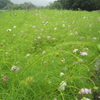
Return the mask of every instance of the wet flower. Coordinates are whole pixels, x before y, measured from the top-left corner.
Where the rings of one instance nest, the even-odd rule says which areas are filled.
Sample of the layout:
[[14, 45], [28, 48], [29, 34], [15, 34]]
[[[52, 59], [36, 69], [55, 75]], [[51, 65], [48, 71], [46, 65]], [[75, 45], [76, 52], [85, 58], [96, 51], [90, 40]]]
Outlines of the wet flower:
[[64, 21], [61, 22], [64, 23]]
[[17, 28], [17, 26], [13, 26], [13, 28]]
[[80, 49], [74, 49], [73, 52], [76, 52]]
[[54, 28], [54, 30], [57, 30], [57, 28]]
[[42, 32], [44, 29], [41, 29]]
[[12, 66], [10, 70], [12, 71], [17, 69], [17, 66], [13, 66], [13, 68]]
[[8, 80], [7, 76], [4, 76], [3, 79], [3, 81], [5, 84]]
[[93, 40], [96, 40], [98, 38], [94, 37]]
[[79, 94], [89, 94], [90, 93], [91, 95], [91, 89], [83, 88], [79, 91]]
[[100, 99], [100, 96], [98, 96], [98, 99]]
[[27, 54], [26, 57], [29, 57], [30, 55], [31, 54]]
[[78, 32], [76, 32], [73, 34], [78, 34]]
[[74, 61], [76, 62], [73, 62], [73, 64], [77, 64], [79, 62]]
[[57, 89], [60, 91], [64, 91], [65, 90], [65, 86], [68, 84], [64, 81], [63, 80], [60, 84], [59, 88]]
[[48, 41], [51, 37], [49, 36], [47, 37]]
[[12, 29], [7, 29], [7, 31], [12, 31]]
[[88, 54], [87, 52], [80, 52], [80, 55], [85, 56], [89, 55]]
[[15, 35], [17, 34], [13, 34], [13, 37], [17, 36]]
[[60, 76], [61, 78], [64, 74], [62, 71], [60, 74]]
[[16, 71], [16, 73], [19, 69], [20, 71], [20, 67], [16, 66], [12, 66], [10, 70], [12, 71]]
[[37, 39], [34, 39], [35, 42]]
[[32, 28], [35, 28], [37, 26], [32, 26]]
[[91, 100], [88, 98], [84, 97], [80, 100]]
[[41, 37], [37, 37], [37, 39], [41, 39]]
[[6, 55], [8, 55], [8, 52], [5, 52]]
[[45, 51], [43, 51], [42, 54], [43, 55], [47, 52]]
[[65, 27], [65, 24], [63, 24], [62, 27]]
[[33, 77], [29, 76], [26, 80], [27, 83], [32, 83], [33, 81]]
[[53, 98], [53, 100], [59, 100], [57, 98]]
[[64, 57], [61, 61], [63, 64], [65, 62], [65, 58]]

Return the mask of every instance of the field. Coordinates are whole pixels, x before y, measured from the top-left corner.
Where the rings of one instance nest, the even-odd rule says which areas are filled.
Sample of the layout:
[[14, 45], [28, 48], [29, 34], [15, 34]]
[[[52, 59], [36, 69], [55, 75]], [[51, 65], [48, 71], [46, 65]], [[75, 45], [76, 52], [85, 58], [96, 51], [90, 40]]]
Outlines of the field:
[[100, 98], [100, 12], [96, 11], [89, 12], [85, 11], [57, 10], [18, 10], [16, 11], [8, 11], [0, 12], [0, 100], [99, 100]]

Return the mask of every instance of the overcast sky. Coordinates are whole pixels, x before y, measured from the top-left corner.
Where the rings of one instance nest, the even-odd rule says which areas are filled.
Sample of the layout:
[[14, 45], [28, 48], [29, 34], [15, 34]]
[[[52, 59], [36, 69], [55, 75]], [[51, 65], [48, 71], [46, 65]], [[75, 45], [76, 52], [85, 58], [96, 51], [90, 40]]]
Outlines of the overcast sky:
[[16, 4], [18, 4], [26, 2], [31, 2], [35, 5], [40, 6], [45, 6], [49, 4], [49, 2], [53, 2], [57, 0], [9, 0]]

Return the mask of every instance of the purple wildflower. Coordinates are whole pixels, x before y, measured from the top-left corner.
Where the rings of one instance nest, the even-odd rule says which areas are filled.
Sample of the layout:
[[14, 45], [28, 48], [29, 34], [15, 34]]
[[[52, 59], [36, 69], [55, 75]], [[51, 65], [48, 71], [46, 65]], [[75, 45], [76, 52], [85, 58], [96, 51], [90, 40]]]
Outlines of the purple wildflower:
[[3, 81], [5, 84], [8, 80], [7, 76], [4, 76], [3, 79]]
[[93, 40], [96, 40], [98, 38], [94, 37]]
[[98, 99], [100, 99], [100, 96], [98, 96]]
[[12, 66], [10, 70], [12, 71], [17, 69], [17, 66], [13, 66], [13, 68]]
[[86, 89], [82, 88], [79, 92], [81, 94], [89, 94], [90, 93], [91, 95], [91, 89], [84, 88]]
[[20, 70], [20, 67], [14, 66], [13, 67], [12, 66], [10, 70], [12, 71], [16, 71]]
[[80, 55], [85, 56], [89, 55], [88, 54], [87, 52], [80, 52]]
[[80, 49], [74, 49], [73, 52], [76, 52]]
[[37, 39], [41, 39], [41, 37], [37, 37]]

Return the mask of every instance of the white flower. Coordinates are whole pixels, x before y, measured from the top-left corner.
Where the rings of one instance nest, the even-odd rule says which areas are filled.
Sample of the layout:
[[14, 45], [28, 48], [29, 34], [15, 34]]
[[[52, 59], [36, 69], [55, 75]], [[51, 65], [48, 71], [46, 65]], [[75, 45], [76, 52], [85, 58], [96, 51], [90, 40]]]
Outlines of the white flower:
[[80, 49], [74, 49], [73, 52], [76, 52]]
[[26, 57], [29, 57], [30, 55], [31, 54], [27, 54]]
[[12, 71], [16, 71], [16, 73], [19, 69], [20, 71], [20, 67], [14, 66], [12, 66], [10, 70]]
[[45, 51], [43, 51], [42, 54], [43, 55], [47, 52]]
[[12, 31], [12, 29], [7, 29], [7, 31]]
[[37, 26], [32, 26], [32, 28], [35, 28]]
[[84, 97], [80, 100], [91, 100], [88, 98]]
[[63, 24], [62, 27], [65, 27], [65, 24]]
[[61, 72], [60, 74], [60, 78], [61, 77], [65, 74]]
[[64, 91], [65, 89], [66, 84], [67, 85], [65, 81], [62, 81], [60, 84], [59, 88], [57, 89], [60, 91]]
[[16, 70], [17, 68], [17, 66], [13, 66], [13, 68], [12, 66], [10, 70]]
[[17, 34], [13, 34], [13, 37], [17, 36], [15, 35]]
[[8, 53], [9, 52], [5, 52], [6, 56]]
[[37, 37], [37, 39], [41, 39], [41, 37]]
[[51, 37], [49, 36], [47, 37], [48, 41]]
[[80, 55], [85, 56], [89, 55], [88, 54], [87, 52], [80, 52]]
[[54, 28], [54, 30], [57, 30], [57, 28]]
[[13, 26], [13, 28], [18, 28], [15, 26]]
[[83, 88], [78, 92], [81, 94], [89, 94], [90, 93], [91, 95], [91, 89]]

